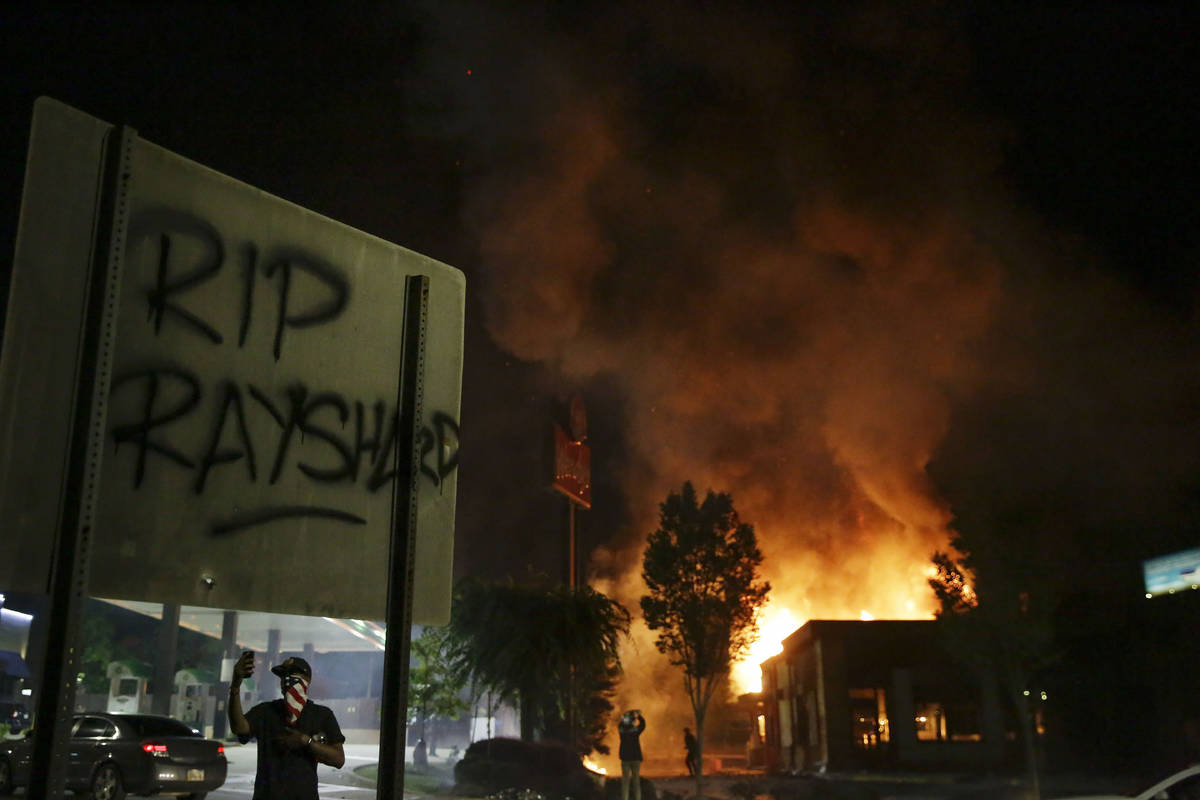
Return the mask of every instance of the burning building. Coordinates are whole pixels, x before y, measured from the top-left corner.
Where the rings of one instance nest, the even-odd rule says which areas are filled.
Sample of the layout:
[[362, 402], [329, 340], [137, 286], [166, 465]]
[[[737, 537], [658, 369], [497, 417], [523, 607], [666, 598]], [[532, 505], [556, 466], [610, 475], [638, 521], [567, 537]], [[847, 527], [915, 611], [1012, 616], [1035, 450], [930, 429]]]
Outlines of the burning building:
[[970, 768], [997, 766], [1004, 760], [1007, 736], [995, 676], [973, 674], [949, 656], [940, 644], [935, 621], [846, 621], [812, 620], [784, 640], [782, 652], [762, 663], [766, 758], [768, 767], [787, 770], [838, 770], [877, 767], [911, 767]]

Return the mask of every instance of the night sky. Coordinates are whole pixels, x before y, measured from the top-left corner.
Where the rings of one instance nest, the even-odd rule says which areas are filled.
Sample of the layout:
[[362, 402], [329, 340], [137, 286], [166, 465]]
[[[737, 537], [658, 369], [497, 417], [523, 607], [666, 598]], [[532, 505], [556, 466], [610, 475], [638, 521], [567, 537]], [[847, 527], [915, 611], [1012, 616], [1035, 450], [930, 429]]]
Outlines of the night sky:
[[1197, 12], [1166, 4], [827, 3], [687, 4], [682, 3], [436, 4], [274, 4], [42, 5], [0, 11], [4, 63], [0, 235], [7, 282], [33, 98], [48, 94], [109, 122], [131, 124], [142, 137], [284, 198], [462, 269], [469, 282], [455, 573], [495, 576], [562, 572], [566, 507], [547, 489], [549, 425], [571, 392], [582, 391], [590, 411], [596, 505], [579, 523], [594, 577], [624, 596], [660, 499], [685, 480], [732, 493], [743, 518], [756, 524], [777, 595], [800, 615], [927, 614], [922, 569], [957, 512], [1021, 515], [1045, 534], [1047, 560], [1091, 563], [1136, 582], [1136, 560], [1200, 544], [1200, 454], [1198, 140]]

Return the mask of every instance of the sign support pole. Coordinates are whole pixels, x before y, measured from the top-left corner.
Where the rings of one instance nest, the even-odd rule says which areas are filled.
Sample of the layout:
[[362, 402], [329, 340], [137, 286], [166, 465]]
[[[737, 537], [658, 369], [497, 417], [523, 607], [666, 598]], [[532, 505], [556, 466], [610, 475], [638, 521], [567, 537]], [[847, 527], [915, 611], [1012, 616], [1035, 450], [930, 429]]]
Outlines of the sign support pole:
[[568, 509], [568, 537], [569, 543], [568, 548], [569, 552], [568, 559], [568, 586], [572, 589], [576, 588], [577, 578], [575, 503], [569, 497], [567, 501]]
[[120, 283], [120, 266], [124, 245], [132, 151], [137, 131], [124, 126], [108, 132], [94, 232], [84, 324], [78, 352], [76, 389], [67, 474], [59, 502], [59, 525], [51, 564], [46, 649], [36, 705], [30, 784], [26, 796], [32, 800], [46, 800], [63, 796], [78, 662], [78, 634], [80, 619], [88, 597], [89, 560], [94, 521], [98, 479], [105, 438], [104, 422], [115, 333], [114, 319]]
[[392, 534], [389, 556], [385, 655], [381, 704], [380, 747], [376, 797], [380, 800], [400, 800], [403, 796], [407, 718], [407, 697], [418, 503], [418, 496], [425, 342], [428, 310], [429, 278], [425, 276], [408, 276], [406, 286], [403, 325], [403, 342], [397, 405], [398, 410], [395, 451], [396, 471], [393, 483]]

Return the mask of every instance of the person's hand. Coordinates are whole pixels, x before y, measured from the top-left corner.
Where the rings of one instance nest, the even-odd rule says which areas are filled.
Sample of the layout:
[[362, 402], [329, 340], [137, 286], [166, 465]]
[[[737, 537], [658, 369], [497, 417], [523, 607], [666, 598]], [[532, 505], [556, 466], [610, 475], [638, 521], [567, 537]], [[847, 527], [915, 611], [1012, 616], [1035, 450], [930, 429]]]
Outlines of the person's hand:
[[287, 749], [296, 750], [306, 748], [309, 744], [311, 737], [295, 728], [284, 728], [278, 739]]
[[233, 674], [232, 687], [238, 687], [244, 679], [252, 676], [254, 671], [254, 654], [250, 651], [245, 651], [234, 665]]

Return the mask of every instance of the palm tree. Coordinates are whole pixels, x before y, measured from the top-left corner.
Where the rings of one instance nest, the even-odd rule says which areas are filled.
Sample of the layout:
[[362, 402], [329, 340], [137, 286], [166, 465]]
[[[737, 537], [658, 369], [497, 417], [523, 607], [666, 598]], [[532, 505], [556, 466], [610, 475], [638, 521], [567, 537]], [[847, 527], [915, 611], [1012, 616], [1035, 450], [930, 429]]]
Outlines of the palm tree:
[[[511, 582], [489, 583], [466, 579], [456, 587], [450, 629], [453, 662], [470, 672], [476, 681], [505, 699], [516, 703], [521, 713], [521, 738], [529, 741], [548, 736], [566, 739], [583, 754], [595, 749], [607, 753], [602, 741], [606, 718], [613, 706], [607, 701], [620, 667], [618, 645], [629, 629], [630, 615], [621, 605], [588, 586], [544, 588]], [[565, 721], [573, 718], [579, 721], [569, 729]]]

